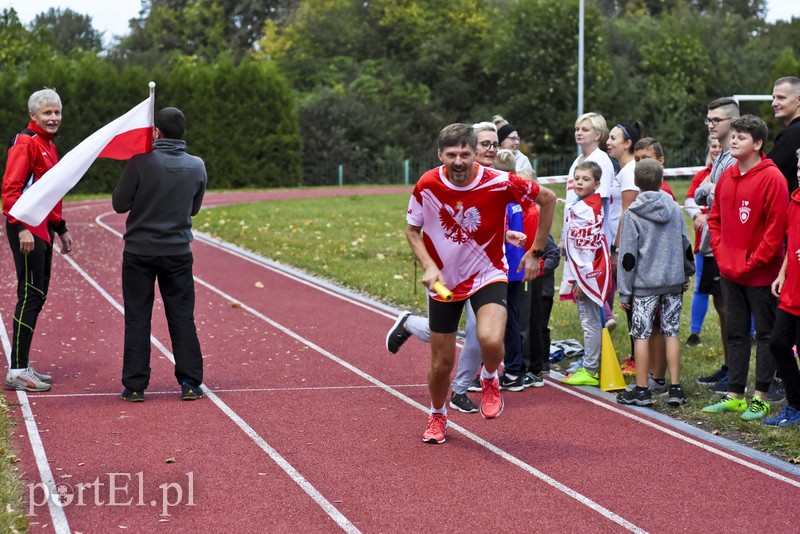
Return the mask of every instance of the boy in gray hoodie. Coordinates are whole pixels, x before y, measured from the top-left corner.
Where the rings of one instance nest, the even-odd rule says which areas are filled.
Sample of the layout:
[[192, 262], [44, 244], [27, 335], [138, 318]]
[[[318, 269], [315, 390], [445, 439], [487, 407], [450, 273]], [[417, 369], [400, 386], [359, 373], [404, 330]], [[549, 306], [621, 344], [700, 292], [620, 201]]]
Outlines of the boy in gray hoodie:
[[632, 309], [631, 335], [634, 339], [636, 366], [636, 387], [617, 396], [618, 403], [641, 406], [651, 406], [653, 402], [648, 386], [649, 352], [648, 340], [652, 333], [652, 326], [658, 312], [660, 316], [660, 328], [666, 342], [666, 357], [671, 381], [668, 402], [671, 406], [680, 406], [688, 400], [680, 385], [680, 343], [677, 336], [682, 306], [682, 292], [688, 288], [689, 278], [695, 271], [693, 252], [680, 206], [660, 189], [663, 178], [663, 167], [655, 160], [647, 159], [637, 162], [635, 170], [635, 184], [641, 192], [623, 216], [621, 227], [617, 279], [620, 297], [620, 306], [624, 309]]

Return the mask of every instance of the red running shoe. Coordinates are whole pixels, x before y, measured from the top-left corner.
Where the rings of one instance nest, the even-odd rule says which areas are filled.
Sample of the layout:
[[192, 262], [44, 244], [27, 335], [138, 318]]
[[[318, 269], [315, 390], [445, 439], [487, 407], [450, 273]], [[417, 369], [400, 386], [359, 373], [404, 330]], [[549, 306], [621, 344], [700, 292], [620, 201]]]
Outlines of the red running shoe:
[[496, 376], [494, 379], [481, 379], [482, 390], [483, 394], [480, 407], [480, 412], [483, 417], [487, 419], [496, 417], [500, 415], [504, 408], [504, 402], [500, 391], [499, 380]]
[[429, 417], [426, 430], [423, 435], [422, 441], [427, 443], [438, 444], [445, 442], [445, 431], [447, 427], [447, 415], [435, 413], [429, 415]]

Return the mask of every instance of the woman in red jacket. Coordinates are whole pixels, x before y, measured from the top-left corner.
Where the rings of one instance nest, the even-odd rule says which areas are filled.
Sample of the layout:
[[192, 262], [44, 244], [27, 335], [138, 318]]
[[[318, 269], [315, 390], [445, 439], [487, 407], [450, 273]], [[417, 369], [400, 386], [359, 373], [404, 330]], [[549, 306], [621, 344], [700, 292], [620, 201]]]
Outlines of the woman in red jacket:
[[35, 371], [29, 364], [29, 353], [37, 318], [43, 307], [49, 286], [53, 248], [51, 243], [54, 233], [58, 233], [62, 244], [61, 254], [69, 253], [72, 247], [72, 240], [61, 215], [62, 207], [60, 201], [47, 216], [46, 221], [49, 242], [33, 235], [31, 231], [19, 221], [9, 215], [9, 211], [27, 188], [42, 177], [59, 159], [53, 140], [61, 123], [61, 101], [59, 95], [52, 89], [43, 89], [32, 94], [27, 102], [31, 120], [26, 128], [15, 137], [9, 149], [2, 187], [2, 201], [3, 211], [6, 216], [6, 233], [14, 259], [18, 282], [17, 289], [18, 301], [14, 312], [10, 367], [5, 382], [8, 388], [29, 391], [46, 391], [50, 389], [52, 380], [50, 375]]

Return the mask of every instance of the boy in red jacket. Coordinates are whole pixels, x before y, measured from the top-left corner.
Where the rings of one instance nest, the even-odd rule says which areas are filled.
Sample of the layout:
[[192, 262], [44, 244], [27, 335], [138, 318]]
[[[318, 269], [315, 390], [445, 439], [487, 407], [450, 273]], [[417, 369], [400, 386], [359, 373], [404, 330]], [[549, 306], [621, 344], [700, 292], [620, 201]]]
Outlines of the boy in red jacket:
[[[771, 410], [766, 395], [775, 373], [775, 362], [769, 352], [770, 336], [774, 323], [777, 303], [770, 286], [778, 275], [783, 261], [788, 195], [785, 179], [774, 163], [761, 152], [769, 131], [763, 120], [752, 115], [745, 115], [731, 121], [733, 135], [729, 151], [738, 162], [725, 170], [716, 186], [714, 201], [708, 220], [712, 251], [719, 267], [727, 311], [727, 344], [729, 360], [729, 391], [719, 402], [703, 408], [704, 412], [742, 412], [741, 419], [753, 420], [765, 417]], [[757, 341], [755, 394], [749, 406], [744, 397], [750, 358], [750, 314], [754, 317]]]
[[[779, 304], [770, 340], [770, 350], [785, 385], [787, 404], [781, 413], [763, 421], [765, 425], [782, 427], [800, 424], [800, 372], [792, 347], [800, 344], [800, 189], [795, 189], [791, 196], [787, 220], [788, 250], [778, 277], [771, 286], [773, 295], [779, 298]], [[796, 173], [800, 178], [800, 162]], [[796, 154], [800, 157], [800, 149]]]

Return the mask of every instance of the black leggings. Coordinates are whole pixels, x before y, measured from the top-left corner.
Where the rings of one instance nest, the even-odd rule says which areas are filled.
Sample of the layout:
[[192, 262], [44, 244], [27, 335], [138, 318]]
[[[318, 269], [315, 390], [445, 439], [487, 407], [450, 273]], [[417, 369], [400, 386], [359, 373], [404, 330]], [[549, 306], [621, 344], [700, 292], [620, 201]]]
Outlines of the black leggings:
[[[36, 323], [46, 299], [50, 281], [53, 248], [51, 243], [46, 242], [38, 237], [34, 237], [34, 250], [27, 255], [20, 252], [20, 243], [18, 234], [19, 226], [13, 225], [6, 221], [6, 234], [13, 255], [17, 277], [17, 302], [13, 319], [12, 332], [11, 360], [10, 368], [15, 369], [27, 368], [29, 364], [29, 353]], [[50, 236], [52, 242], [54, 234], [51, 229]]]

